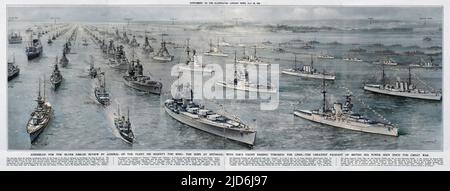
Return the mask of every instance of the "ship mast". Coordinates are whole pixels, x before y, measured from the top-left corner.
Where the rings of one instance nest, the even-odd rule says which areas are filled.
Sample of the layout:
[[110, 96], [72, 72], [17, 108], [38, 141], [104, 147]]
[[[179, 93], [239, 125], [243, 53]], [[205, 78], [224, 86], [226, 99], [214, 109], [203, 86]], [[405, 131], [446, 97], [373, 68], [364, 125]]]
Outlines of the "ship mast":
[[311, 65], [311, 70], [313, 70], [313, 57], [311, 53], [311, 62], [310, 67]]
[[213, 52], [213, 46], [211, 38], [209, 41], [210, 51], [211, 52]]
[[256, 44], [254, 47], [254, 57], [256, 60], [257, 55], [256, 57]]
[[294, 69], [298, 68], [297, 67], [296, 58], [296, 54], [294, 54]]
[[381, 80], [383, 86], [385, 83], [385, 75], [384, 64], [382, 64], [382, 79]]
[[322, 84], [323, 88], [322, 92], [323, 96], [323, 104], [322, 108], [323, 106], [322, 110], [324, 110], [321, 112], [325, 113], [326, 111], [326, 89], [325, 85], [326, 86], [325, 80], [323, 77]]
[[411, 85], [411, 68], [409, 65], [408, 70], [409, 73], [408, 78], [408, 85]]

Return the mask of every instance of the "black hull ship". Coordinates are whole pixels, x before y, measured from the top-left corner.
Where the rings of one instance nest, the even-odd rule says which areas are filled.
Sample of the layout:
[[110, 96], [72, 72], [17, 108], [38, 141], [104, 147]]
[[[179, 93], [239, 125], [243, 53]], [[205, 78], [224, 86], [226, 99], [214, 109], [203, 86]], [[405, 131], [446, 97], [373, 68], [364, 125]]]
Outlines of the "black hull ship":
[[128, 109], [128, 114], [126, 117], [120, 114], [120, 106], [118, 106], [118, 112], [119, 113], [115, 114], [114, 120], [114, 124], [119, 133], [121, 137], [125, 142], [129, 144], [133, 144], [135, 137], [131, 127], [131, 124], [129, 116], [129, 111]]
[[40, 80], [39, 82], [39, 89], [38, 96], [36, 100], [38, 104], [37, 106], [32, 113], [26, 128], [28, 133], [30, 137], [30, 142], [33, 144], [48, 125], [53, 115], [53, 109], [50, 103], [46, 100], [45, 95], [45, 82], [44, 85], [44, 97], [41, 97], [40, 90]]
[[105, 73], [103, 72], [99, 74], [101, 74], [101, 77], [98, 78], [98, 85], [95, 87], [94, 92], [96, 99], [100, 104], [105, 105], [109, 105], [110, 101], [110, 96], [106, 89], [105, 78]]
[[13, 57], [13, 61], [8, 61], [8, 81], [11, 80], [19, 75], [20, 71], [19, 67], [15, 64], [15, 57]]
[[63, 76], [62, 76], [60, 71], [58, 67], [58, 59], [56, 56], [56, 63], [55, 63], [53, 72], [50, 78], [50, 81], [52, 85], [52, 87], [54, 90], [58, 90], [56, 89], [61, 85], [63, 78]]
[[69, 62], [68, 58], [67, 58], [65, 53], [63, 51], [63, 55], [60, 60], [59, 63], [62, 67], [66, 67], [67, 66]]
[[143, 68], [142, 64], [140, 64], [139, 60], [135, 61], [132, 61], [129, 66], [128, 73], [128, 75], [124, 76], [123, 75], [124, 84], [134, 89], [148, 93], [160, 95], [161, 93], [162, 87], [162, 83], [158, 81], [152, 80], [153, 79], [149, 76], [144, 76], [143, 73]]
[[30, 60], [40, 56], [43, 51], [43, 47], [39, 38], [35, 38], [27, 45], [26, 49], [26, 53], [28, 60]]

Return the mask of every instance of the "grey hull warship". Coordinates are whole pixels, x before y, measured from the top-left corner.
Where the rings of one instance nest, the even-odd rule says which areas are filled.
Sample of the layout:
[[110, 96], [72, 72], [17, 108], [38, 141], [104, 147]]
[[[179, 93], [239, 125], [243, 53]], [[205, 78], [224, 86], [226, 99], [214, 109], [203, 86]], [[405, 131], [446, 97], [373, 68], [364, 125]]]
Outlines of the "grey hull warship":
[[147, 76], [143, 75], [143, 67], [139, 60], [137, 58], [136, 62], [135, 60], [131, 60], [128, 71], [126, 76], [123, 76], [124, 84], [134, 89], [148, 93], [150, 93], [160, 95], [161, 93], [162, 87], [162, 83], [158, 81], [153, 80], [150, 76]]
[[118, 131], [120, 135], [125, 142], [129, 144], [133, 144], [135, 137], [131, 127], [131, 124], [129, 116], [129, 109], [126, 117], [120, 114], [120, 106], [118, 106], [118, 111], [119, 112], [115, 113], [114, 119], [114, 123], [115, 127]]
[[29, 133], [31, 143], [34, 143], [40, 135], [48, 125], [53, 115], [53, 109], [51, 105], [46, 98], [45, 93], [45, 81], [44, 84], [44, 95], [45, 96], [41, 97], [40, 80], [39, 82], [39, 87], [38, 96], [36, 100], [37, 104], [37, 105], [33, 112], [32, 112], [26, 128], [28, 135]]

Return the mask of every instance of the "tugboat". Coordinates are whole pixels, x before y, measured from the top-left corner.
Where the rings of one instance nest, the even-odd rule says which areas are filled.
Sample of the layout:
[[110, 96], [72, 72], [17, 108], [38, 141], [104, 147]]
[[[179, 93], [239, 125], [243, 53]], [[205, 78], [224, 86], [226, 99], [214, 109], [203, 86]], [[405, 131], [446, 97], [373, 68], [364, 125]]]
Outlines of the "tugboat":
[[168, 62], [172, 61], [173, 57], [168, 51], [166, 47], [166, 43], [163, 39], [161, 43], [161, 48], [159, 50], [152, 58], [155, 60], [163, 62]]
[[369, 119], [360, 114], [356, 113], [352, 111], [353, 105], [351, 101], [352, 95], [348, 93], [345, 96], [346, 100], [344, 104], [338, 102], [334, 103], [332, 109], [327, 105], [326, 96], [325, 84], [325, 80], [323, 80], [323, 101], [321, 109], [311, 110], [294, 110], [294, 115], [301, 118], [318, 123], [335, 127], [347, 129], [357, 131], [378, 134], [392, 136], [398, 136], [398, 128], [390, 124], [385, 123]]
[[237, 60], [237, 63], [246, 64], [264, 65], [270, 65], [270, 63], [267, 63], [258, 58], [256, 54], [256, 46], [254, 46], [254, 55], [248, 56], [245, 55], [245, 45], [243, 51], [243, 56], [242, 58]]
[[123, 75], [124, 84], [134, 89], [149, 93], [160, 95], [161, 93], [162, 87], [162, 83], [158, 81], [154, 81], [150, 76], [144, 76], [143, 73], [143, 67], [140, 63], [139, 59], [135, 60], [133, 59], [130, 63], [128, 70], [128, 75], [124, 76]]
[[210, 50], [204, 53], [204, 55], [211, 56], [228, 57], [228, 55], [223, 53], [220, 49], [219, 44], [219, 39], [217, 42], [217, 47], [213, 47], [212, 41], [210, 39]]
[[9, 44], [18, 44], [22, 43], [22, 35], [21, 37], [20, 33], [16, 33], [14, 32], [13, 34], [13, 32], [9, 34], [8, 39]]
[[54, 90], [58, 90], [57, 89], [60, 85], [63, 79], [63, 76], [62, 76], [60, 71], [59, 70], [57, 62], [58, 64], [58, 57], [56, 57], [56, 61], [55, 63], [53, 72], [50, 78], [50, 81], [52, 85], [52, 87]]
[[305, 65], [301, 68], [297, 67], [296, 60], [296, 55], [294, 58], [294, 67], [290, 69], [288, 69], [282, 70], [283, 75], [284, 74], [302, 77], [307, 78], [320, 79], [331, 80], [335, 80], [335, 76], [336, 77], [334, 74], [330, 74], [323, 72], [317, 72], [317, 70], [313, 68], [313, 59], [311, 55], [311, 61], [310, 65]]
[[411, 78], [411, 69], [409, 66], [408, 70], [409, 74], [408, 81], [396, 81], [395, 84], [390, 84], [386, 83], [385, 77], [384, 64], [382, 70], [382, 75], [381, 84], [364, 84], [364, 90], [376, 93], [394, 96], [421, 99], [426, 100], [430, 100], [441, 101], [442, 96], [440, 91], [428, 91], [423, 89], [419, 89], [412, 83]]
[[62, 67], [66, 67], [67, 66], [69, 62], [68, 58], [67, 58], [65, 53], [63, 51], [63, 55], [60, 60], [59, 63]]
[[256, 84], [250, 82], [249, 77], [248, 71], [244, 68], [244, 77], [242, 77], [243, 75], [242, 74], [238, 75], [236, 68], [236, 62], [237, 64], [236, 58], [236, 54], [235, 52], [234, 73], [234, 79], [232, 82], [228, 82], [222, 81], [216, 82], [216, 85], [231, 89], [250, 92], [269, 93], [275, 93], [278, 91], [277, 90], [273, 85], [269, 84], [268, 85]]
[[48, 125], [53, 115], [53, 109], [51, 105], [46, 98], [45, 93], [45, 82], [44, 85], [44, 95], [45, 96], [41, 97], [40, 87], [41, 85], [39, 80], [39, 87], [38, 96], [36, 100], [37, 104], [37, 106], [31, 114], [31, 117], [28, 122], [26, 127], [27, 131], [27, 132], [30, 136], [30, 140], [32, 144], [36, 141], [39, 136], [44, 130]]
[[43, 46], [42, 46], [40, 38], [35, 38], [31, 37], [32, 40], [31, 40], [26, 47], [26, 53], [28, 60], [30, 60], [40, 56], [43, 51]]
[[19, 75], [20, 71], [19, 67], [15, 64], [15, 56], [13, 56], [13, 60], [12, 61], [8, 61], [8, 81], [14, 78]]
[[144, 53], [148, 54], [153, 52], [154, 50], [151, 46], [149, 42], [149, 40], [147, 36], [145, 36], [145, 40], [144, 44], [142, 48]]
[[165, 101], [164, 106], [166, 112], [173, 118], [181, 123], [189, 126], [209, 133], [214, 135], [242, 143], [243, 143], [253, 148], [257, 131], [243, 122], [237, 117], [223, 112], [219, 114], [200, 105], [195, 103], [193, 100], [193, 93], [191, 88], [190, 93], [190, 98], [183, 96], [183, 98], [172, 98]]
[[190, 54], [189, 41], [187, 41], [186, 52], [186, 61], [184, 65], [178, 67], [179, 70], [183, 70], [196, 72], [200, 72], [211, 73], [215, 71], [212, 68], [206, 67], [203, 65], [201, 57], [198, 57], [195, 50], [193, 50], [193, 59], [191, 59]]
[[101, 75], [98, 79], [98, 85], [95, 87], [94, 92], [96, 98], [99, 103], [103, 105], [109, 105], [110, 101], [110, 96], [106, 89], [105, 78], [105, 73], [103, 72], [102, 71]]
[[119, 133], [122, 138], [126, 143], [133, 144], [135, 137], [131, 127], [131, 124], [129, 116], [129, 110], [128, 108], [127, 117], [121, 115], [120, 111], [120, 107], [118, 104], [118, 112], [114, 117], [114, 124]]

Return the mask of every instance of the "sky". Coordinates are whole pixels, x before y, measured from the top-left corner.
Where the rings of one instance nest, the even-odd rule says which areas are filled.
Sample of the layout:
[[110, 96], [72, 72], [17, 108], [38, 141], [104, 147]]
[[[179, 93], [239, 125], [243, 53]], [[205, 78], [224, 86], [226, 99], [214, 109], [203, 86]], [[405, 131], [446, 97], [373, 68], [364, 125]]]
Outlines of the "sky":
[[124, 21], [124, 18], [131, 18], [135, 21], [169, 21], [172, 17], [178, 21], [228, 21], [234, 18], [238, 18], [243, 21], [263, 21], [267, 22], [289, 20], [319, 20], [342, 19], [366, 19], [370, 17], [375, 19], [400, 20], [418, 20], [422, 17], [430, 17], [434, 20], [442, 20], [442, 7], [340, 7], [280, 6], [241, 7], [233, 6], [201, 7], [189, 6], [142, 6], [136, 7], [128, 6], [124, 7], [112, 6], [102, 6], [94, 7], [90, 6], [78, 7], [8, 7], [8, 17], [17, 17], [22, 20], [29, 20], [50, 21], [52, 17], [59, 17], [61, 22], [66, 21], [94, 22], [111, 21], [119, 22]]

